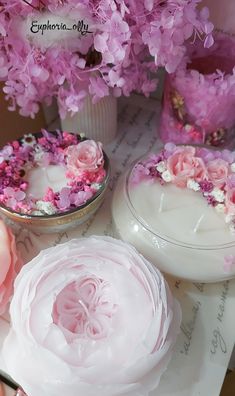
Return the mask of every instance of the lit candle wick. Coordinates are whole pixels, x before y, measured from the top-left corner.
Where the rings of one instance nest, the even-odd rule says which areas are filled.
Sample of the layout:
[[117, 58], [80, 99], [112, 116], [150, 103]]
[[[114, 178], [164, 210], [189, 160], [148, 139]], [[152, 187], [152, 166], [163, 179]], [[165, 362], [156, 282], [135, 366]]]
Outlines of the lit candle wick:
[[202, 221], [205, 215], [204, 213], [203, 215], [201, 215], [196, 224], [193, 230], [194, 233], [198, 232], [199, 229]]
[[162, 193], [160, 199], [159, 209], [158, 211], [160, 214], [163, 210], [164, 202], [165, 195], [166, 194]]

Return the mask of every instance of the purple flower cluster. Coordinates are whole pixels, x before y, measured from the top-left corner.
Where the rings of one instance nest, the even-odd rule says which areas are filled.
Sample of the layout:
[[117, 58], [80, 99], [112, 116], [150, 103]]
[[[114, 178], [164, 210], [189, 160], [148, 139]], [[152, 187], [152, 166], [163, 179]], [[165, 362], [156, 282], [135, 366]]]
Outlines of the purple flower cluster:
[[[0, 8], [0, 79], [5, 81], [4, 91], [10, 103], [9, 109], [14, 110], [19, 107], [21, 115], [34, 117], [39, 108], [39, 104], [42, 100], [49, 104], [53, 96], [57, 97], [61, 118], [65, 117], [66, 113], [73, 115], [82, 108], [86, 96], [91, 93], [94, 103], [111, 92], [116, 96], [124, 95], [128, 96], [133, 90], [144, 93], [147, 97], [155, 88], [157, 80], [151, 76], [160, 65], [168, 71], [173, 73], [185, 54], [185, 41], [193, 35], [205, 40], [205, 47], [211, 45], [213, 41], [211, 34], [213, 26], [208, 20], [208, 12], [205, 7], [200, 11], [196, 8], [200, 0], [144, 0], [68, 0], [61, 1], [49, 0], [40, 1], [41, 8], [37, 10], [39, 2], [35, 0], [28, 2], [13, 0], [2, 0]], [[91, 22], [92, 33], [83, 37], [74, 38], [69, 48], [59, 42], [47, 47], [32, 41], [32, 37], [22, 33], [19, 29], [29, 18], [38, 19], [44, 15], [61, 18], [67, 18], [74, 21], [80, 18]]]

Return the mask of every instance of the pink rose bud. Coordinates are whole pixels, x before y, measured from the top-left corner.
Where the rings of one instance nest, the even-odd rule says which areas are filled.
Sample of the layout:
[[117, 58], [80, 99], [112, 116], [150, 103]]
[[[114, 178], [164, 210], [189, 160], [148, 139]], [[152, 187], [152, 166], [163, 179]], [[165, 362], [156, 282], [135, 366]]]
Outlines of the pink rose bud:
[[79, 143], [75, 146], [68, 147], [67, 152], [67, 167], [69, 172], [75, 177], [81, 176], [87, 173], [95, 173], [99, 171], [100, 167], [102, 167], [104, 163], [103, 153], [102, 148], [102, 144], [98, 142], [97, 144], [94, 140], [86, 140]]
[[206, 177], [207, 171], [204, 163], [202, 159], [195, 156], [196, 152], [195, 148], [191, 146], [184, 147], [180, 147], [168, 158], [167, 163], [167, 169], [170, 173], [173, 183], [179, 187], [185, 188], [189, 179], [193, 179], [196, 181], [200, 181]]
[[136, 251], [131, 245], [109, 237], [91, 237], [73, 240], [43, 251], [22, 269], [16, 280], [14, 296], [10, 308], [12, 328], [4, 343], [3, 354], [7, 371], [23, 388], [28, 396], [56, 395], [83, 396], [128, 396], [147, 395], [158, 386], [162, 374], [165, 370], [171, 357], [172, 349], [179, 331], [181, 316], [180, 306], [173, 297], [161, 273]]

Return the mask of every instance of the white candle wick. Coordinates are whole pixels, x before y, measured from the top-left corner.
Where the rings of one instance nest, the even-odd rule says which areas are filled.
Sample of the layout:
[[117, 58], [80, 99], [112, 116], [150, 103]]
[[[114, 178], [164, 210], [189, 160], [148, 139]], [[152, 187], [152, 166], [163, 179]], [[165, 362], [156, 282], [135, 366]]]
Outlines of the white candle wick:
[[205, 215], [206, 214], [202, 214], [196, 223], [194, 229], [193, 227], [193, 231], [194, 233], [198, 232], [198, 231], [200, 228], [201, 223]]
[[159, 210], [158, 211], [159, 213], [163, 212], [163, 210], [165, 199], [165, 195], [166, 194], [162, 193], [160, 199]]

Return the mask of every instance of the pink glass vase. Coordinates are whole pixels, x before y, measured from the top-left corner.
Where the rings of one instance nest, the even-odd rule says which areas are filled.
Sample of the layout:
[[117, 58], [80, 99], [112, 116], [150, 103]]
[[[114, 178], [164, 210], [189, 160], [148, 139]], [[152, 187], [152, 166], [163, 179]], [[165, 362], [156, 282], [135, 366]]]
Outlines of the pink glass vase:
[[211, 49], [204, 49], [201, 43], [197, 43], [174, 74], [167, 75], [165, 82], [163, 104], [160, 127], [160, 133], [161, 137], [164, 142], [204, 144], [221, 147], [226, 147], [233, 148], [235, 145], [235, 38], [218, 32], [215, 39], [215, 43]]

